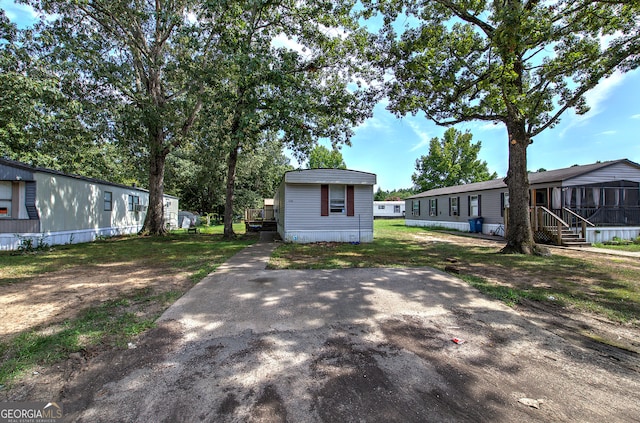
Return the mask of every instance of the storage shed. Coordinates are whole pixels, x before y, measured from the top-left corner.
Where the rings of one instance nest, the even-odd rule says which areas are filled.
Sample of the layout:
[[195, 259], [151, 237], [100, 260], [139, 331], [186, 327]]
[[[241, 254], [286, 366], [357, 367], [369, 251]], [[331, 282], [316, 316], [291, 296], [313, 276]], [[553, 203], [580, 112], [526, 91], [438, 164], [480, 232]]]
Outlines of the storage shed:
[[344, 169], [307, 169], [286, 172], [274, 198], [274, 211], [278, 233], [285, 242], [307, 243], [316, 242], [373, 242], [373, 187], [376, 183], [376, 174]]

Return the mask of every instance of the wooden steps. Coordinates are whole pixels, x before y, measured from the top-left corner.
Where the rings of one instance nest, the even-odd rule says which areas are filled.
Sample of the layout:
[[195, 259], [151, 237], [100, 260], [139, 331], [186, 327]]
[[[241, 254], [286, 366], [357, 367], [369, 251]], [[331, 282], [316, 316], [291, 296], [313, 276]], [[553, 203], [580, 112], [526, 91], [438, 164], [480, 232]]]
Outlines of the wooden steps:
[[[563, 229], [561, 233], [561, 241], [560, 245], [570, 247], [581, 247], [592, 246], [587, 241], [578, 234], [568, 229]], [[545, 227], [543, 231], [536, 231], [534, 234], [534, 238], [537, 242], [544, 243], [557, 244], [556, 227]]]
[[568, 229], [564, 229], [561, 234], [561, 242], [563, 246], [580, 247], [591, 246], [591, 244], [587, 242], [585, 238], [583, 238], [578, 234]]

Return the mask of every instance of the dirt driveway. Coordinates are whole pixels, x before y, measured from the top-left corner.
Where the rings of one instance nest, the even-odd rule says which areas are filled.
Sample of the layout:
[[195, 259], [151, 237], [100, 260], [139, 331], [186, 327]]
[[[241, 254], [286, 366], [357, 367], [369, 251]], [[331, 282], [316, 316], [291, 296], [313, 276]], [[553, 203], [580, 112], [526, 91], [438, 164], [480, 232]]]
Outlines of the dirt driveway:
[[[640, 415], [640, 363], [637, 354], [593, 348], [556, 334], [496, 301], [490, 301], [458, 279], [432, 269], [365, 269], [298, 271], [269, 271], [228, 265], [198, 284], [164, 314], [157, 327], [143, 335], [133, 350], [105, 352], [92, 360], [78, 376], [69, 381], [59, 396], [70, 421], [300, 422], [553, 421], [636, 421]], [[246, 249], [241, 262], [247, 264], [247, 256], [262, 257], [271, 247], [260, 244]]]

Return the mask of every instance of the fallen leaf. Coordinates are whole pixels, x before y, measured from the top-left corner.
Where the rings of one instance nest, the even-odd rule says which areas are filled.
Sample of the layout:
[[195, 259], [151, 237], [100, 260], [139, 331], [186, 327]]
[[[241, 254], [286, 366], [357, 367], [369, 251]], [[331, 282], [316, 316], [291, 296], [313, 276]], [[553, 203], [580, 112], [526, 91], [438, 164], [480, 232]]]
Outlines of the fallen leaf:
[[539, 409], [540, 407], [540, 401], [535, 399], [527, 398], [521, 398], [517, 401], [525, 405], [529, 406], [533, 408]]

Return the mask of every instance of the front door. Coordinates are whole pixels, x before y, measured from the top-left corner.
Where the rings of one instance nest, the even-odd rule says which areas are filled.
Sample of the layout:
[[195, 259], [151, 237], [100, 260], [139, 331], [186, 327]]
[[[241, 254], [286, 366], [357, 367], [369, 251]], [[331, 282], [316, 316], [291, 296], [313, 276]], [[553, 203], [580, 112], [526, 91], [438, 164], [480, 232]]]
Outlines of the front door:
[[532, 192], [532, 197], [534, 201], [534, 206], [541, 206], [548, 207], [548, 191], [545, 187], [544, 189], [533, 189]]

